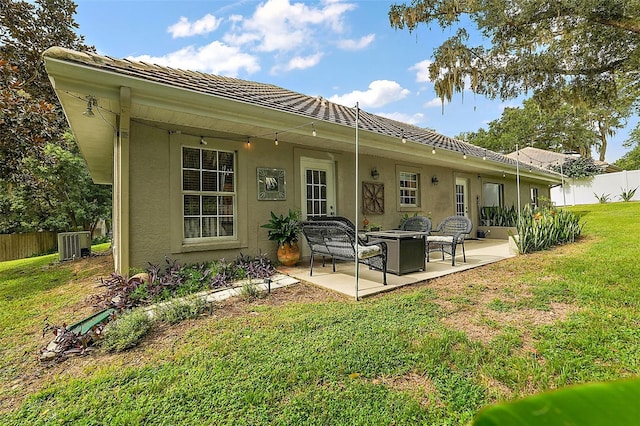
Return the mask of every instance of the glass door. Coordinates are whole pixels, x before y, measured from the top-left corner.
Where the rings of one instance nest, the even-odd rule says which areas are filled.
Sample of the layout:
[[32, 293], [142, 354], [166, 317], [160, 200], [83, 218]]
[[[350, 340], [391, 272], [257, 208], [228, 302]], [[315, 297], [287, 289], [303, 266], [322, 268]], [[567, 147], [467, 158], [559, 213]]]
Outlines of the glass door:
[[455, 191], [455, 201], [456, 215], [460, 216], [464, 216], [468, 217], [468, 186], [467, 179], [463, 178], [456, 178]]
[[303, 218], [311, 217], [330, 216], [336, 215], [335, 202], [335, 194], [334, 165], [332, 161], [307, 158], [301, 158], [302, 205], [301, 208]]

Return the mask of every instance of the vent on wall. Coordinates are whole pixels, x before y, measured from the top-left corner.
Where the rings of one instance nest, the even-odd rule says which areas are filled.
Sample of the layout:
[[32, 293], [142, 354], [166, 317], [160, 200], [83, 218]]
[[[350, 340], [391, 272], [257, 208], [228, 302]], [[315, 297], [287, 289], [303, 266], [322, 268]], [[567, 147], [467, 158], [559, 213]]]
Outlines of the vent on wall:
[[82, 257], [91, 255], [91, 237], [89, 231], [80, 231], [78, 232], [67, 232], [58, 234], [58, 243], [59, 259], [60, 261], [71, 260]]

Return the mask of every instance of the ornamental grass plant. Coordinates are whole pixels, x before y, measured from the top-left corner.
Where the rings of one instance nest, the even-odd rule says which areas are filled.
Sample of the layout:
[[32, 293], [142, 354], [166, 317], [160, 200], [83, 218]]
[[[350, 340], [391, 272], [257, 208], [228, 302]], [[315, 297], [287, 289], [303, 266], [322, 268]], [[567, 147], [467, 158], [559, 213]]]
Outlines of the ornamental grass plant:
[[555, 246], [573, 242], [580, 236], [584, 225], [579, 216], [571, 211], [560, 209], [547, 205], [537, 208], [531, 208], [528, 204], [523, 210], [516, 224], [517, 235], [511, 235], [520, 253], [531, 253], [536, 251], [545, 250]]

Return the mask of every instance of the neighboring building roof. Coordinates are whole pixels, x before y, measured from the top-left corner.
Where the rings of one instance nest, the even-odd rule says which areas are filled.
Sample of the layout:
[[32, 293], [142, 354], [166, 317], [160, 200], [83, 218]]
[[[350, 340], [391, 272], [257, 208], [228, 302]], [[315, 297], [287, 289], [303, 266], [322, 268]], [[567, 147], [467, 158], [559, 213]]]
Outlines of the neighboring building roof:
[[[573, 158], [577, 158], [575, 154], [568, 154], [555, 152], [532, 147], [525, 147], [519, 150], [520, 157], [519, 158], [520, 162], [523, 163], [546, 169], [552, 166], [557, 165]], [[622, 170], [621, 168], [599, 160], [594, 160], [594, 164], [600, 168], [603, 173], [609, 173], [618, 172]], [[518, 152], [514, 152], [507, 154], [507, 157], [514, 159], [514, 160], [518, 158]]]
[[[188, 71], [124, 59], [117, 59], [88, 52], [80, 52], [58, 47], [53, 47], [44, 52], [45, 57], [66, 61], [130, 77], [232, 100], [284, 112], [296, 114], [315, 120], [355, 127], [356, 115], [355, 108], [334, 103], [324, 98], [305, 95], [273, 85], [192, 71]], [[360, 108], [359, 117], [359, 128], [379, 134], [397, 138], [405, 137], [409, 141], [464, 154], [471, 157], [487, 159], [515, 167], [515, 160], [504, 155], [449, 137], [442, 135], [430, 130], [369, 113]], [[554, 174], [543, 168], [532, 167], [545, 174]]]

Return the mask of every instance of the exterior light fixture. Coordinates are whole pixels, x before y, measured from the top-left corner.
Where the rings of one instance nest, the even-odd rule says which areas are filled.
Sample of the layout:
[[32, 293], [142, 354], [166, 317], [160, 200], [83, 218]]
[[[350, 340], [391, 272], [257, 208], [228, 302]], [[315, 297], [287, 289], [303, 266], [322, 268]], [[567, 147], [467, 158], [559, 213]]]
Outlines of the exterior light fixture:
[[312, 129], [312, 136], [314, 136], [314, 138], [317, 134], [314, 124], [315, 123], [311, 123]]
[[488, 159], [487, 158], [487, 150], [485, 147], [484, 152], [484, 154], [482, 158], [484, 160]]
[[437, 154], [436, 153], [435, 145], [432, 149], [432, 151], [431, 151], [433, 155]]
[[404, 134], [404, 130], [402, 130], [401, 133], [401, 139], [402, 143], [406, 143], [407, 141], [407, 140]]
[[278, 137], [278, 133], [275, 133], [275, 138], [274, 143], [277, 147], [279, 144]]
[[433, 186], [438, 185], [439, 181], [439, 180], [436, 175], [433, 175], [431, 178], [431, 182]]
[[375, 180], [377, 180], [379, 176], [379, 172], [378, 172], [376, 167], [373, 167], [371, 170], [371, 177]]
[[201, 136], [200, 139], [200, 143], [201, 145], [205, 145], [206, 147], [207, 143], [203, 136]]
[[87, 101], [87, 105], [86, 110], [81, 114], [84, 116], [89, 118], [93, 118], [95, 115], [92, 110], [93, 106], [97, 106], [97, 101], [94, 97], [90, 95], [86, 97]]

